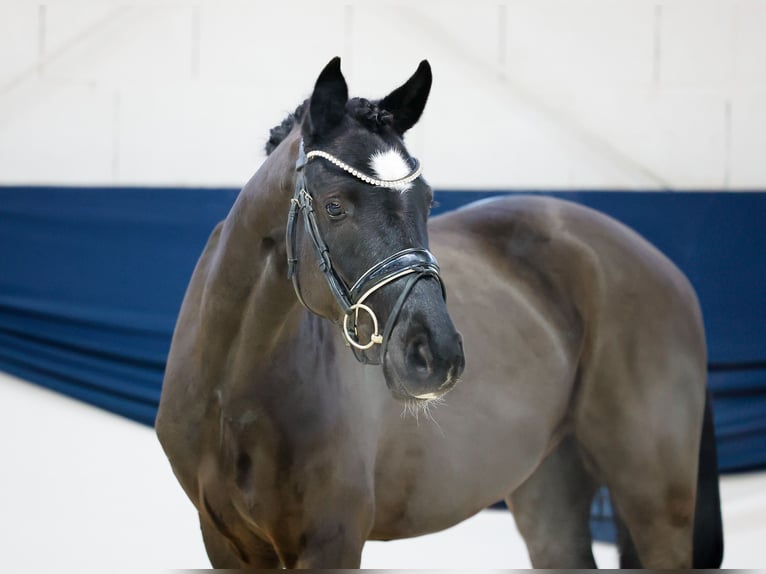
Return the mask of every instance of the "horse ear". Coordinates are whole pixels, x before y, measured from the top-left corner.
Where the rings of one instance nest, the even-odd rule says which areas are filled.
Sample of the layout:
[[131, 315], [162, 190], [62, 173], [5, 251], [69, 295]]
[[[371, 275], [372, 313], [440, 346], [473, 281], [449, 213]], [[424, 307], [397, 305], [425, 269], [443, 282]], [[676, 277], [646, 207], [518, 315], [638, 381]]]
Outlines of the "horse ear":
[[394, 119], [393, 124], [394, 128], [402, 135], [416, 123], [421, 116], [428, 98], [432, 82], [432, 74], [430, 65], [427, 60], [423, 60], [413, 75], [401, 86], [392, 92], [381, 101], [380, 107], [392, 113]]
[[340, 57], [335, 57], [324, 67], [317, 80], [309, 104], [309, 135], [315, 138], [326, 133], [339, 124], [345, 113], [345, 108], [348, 98], [348, 88], [340, 67]]

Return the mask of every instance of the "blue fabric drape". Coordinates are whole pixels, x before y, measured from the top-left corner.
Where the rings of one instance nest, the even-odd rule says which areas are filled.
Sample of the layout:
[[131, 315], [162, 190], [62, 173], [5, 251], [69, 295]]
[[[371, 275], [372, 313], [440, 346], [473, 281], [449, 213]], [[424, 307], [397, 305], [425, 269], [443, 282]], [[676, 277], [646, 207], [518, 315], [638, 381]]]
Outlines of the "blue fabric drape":
[[[0, 187], [0, 369], [150, 425], [154, 422], [166, 357], [177, 313], [193, 267], [214, 225], [226, 216], [238, 192], [233, 189]], [[766, 467], [766, 225], [766, 193], [660, 193], [583, 191], [551, 193], [599, 209], [628, 224], [660, 248], [686, 273], [698, 291], [705, 317], [720, 463], [723, 472]], [[500, 192], [437, 191], [436, 214]]]
[[225, 216], [237, 193], [233, 190], [91, 188], [0, 188], [0, 369], [147, 424], [153, 424], [158, 402], [164, 366], [175, 320], [189, 276], [213, 226]]

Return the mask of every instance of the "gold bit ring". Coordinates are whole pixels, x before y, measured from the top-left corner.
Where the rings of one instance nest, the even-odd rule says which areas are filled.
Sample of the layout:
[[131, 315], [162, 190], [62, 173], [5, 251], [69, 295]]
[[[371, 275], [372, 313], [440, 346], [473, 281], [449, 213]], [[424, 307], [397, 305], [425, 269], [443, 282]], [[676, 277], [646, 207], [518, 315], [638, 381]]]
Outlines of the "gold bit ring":
[[[383, 338], [379, 331], [379, 326], [377, 318], [371, 308], [361, 303], [358, 303], [351, 306], [346, 312], [343, 323], [343, 334], [348, 344], [360, 350], [365, 350], [369, 349], [376, 344], [382, 344]], [[353, 311], [357, 317], [360, 310], [368, 314], [373, 322], [373, 333], [370, 337], [370, 341], [365, 344], [361, 344], [358, 340], [354, 340], [349, 333], [348, 324], [349, 317]], [[356, 327], [354, 330], [356, 335]]]

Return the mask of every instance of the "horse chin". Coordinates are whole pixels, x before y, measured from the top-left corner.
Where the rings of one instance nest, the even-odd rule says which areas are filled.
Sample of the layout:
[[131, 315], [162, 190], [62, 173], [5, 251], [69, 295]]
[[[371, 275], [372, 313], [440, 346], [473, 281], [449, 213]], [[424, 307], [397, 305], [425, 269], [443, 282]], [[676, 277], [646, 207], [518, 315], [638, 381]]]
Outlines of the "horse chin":
[[383, 367], [384, 377], [387, 385], [394, 399], [406, 403], [414, 405], [426, 405], [432, 402], [436, 402], [443, 398], [459, 381], [458, 377], [453, 375], [452, 370], [448, 375], [447, 379], [436, 388], [427, 390], [421, 389], [415, 390], [408, 387], [407, 382], [396, 375], [393, 369], [384, 362]]
[[442, 396], [441, 394], [434, 392], [430, 392], [424, 394], [418, 395], [414, 395], [412, 398], [423, 401], [430, 401], [430, 400], [438, 398]]
[[435, 413], [435, 409], [445, 403], [445, 393], [431, 393], [417, 397], [410, 395], [399, 395], [392, 393], [397, 399], [402, 408], [401, 416], [404, 418], [410, 416], [418, 421], [421, 415], [426, 418], [436, 422]]

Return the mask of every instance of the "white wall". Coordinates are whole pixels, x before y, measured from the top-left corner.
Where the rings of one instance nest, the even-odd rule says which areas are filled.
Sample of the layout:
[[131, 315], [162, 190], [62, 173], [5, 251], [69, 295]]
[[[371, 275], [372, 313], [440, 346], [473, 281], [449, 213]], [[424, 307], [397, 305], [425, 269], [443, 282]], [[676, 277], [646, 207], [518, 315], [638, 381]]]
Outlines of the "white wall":
[[0, 184], [241, 185], [263, 160], [262, 148], [270, 130], [308, 94], [320, 69], [333, 55], [341, 55], [352, 95], [380, 97], [408, 77], [422, 57], [430, 59], [436, 80], [427, 112], [408, 138], [410, 150], [422, 159], [429, 182], [440, 188], [699, 188], [722, 189], [766, 189], [766, 2], [755, 0], [452, 0], [369, 1], [299, 0], [55, 1], [0, 0]]

